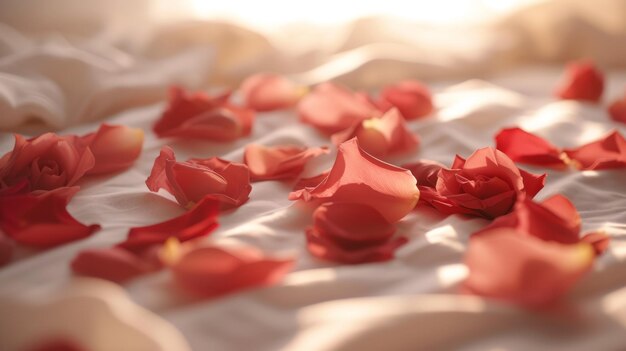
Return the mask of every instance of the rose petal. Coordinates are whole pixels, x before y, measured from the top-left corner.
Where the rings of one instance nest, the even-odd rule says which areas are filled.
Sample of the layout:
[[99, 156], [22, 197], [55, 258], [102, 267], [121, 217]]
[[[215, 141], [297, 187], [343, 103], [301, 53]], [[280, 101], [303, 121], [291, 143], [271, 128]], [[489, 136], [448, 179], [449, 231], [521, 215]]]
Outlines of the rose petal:
[[176, 238], [180, 243], [185, 241], [208, 235], [215, 230], [218, 226], [217, 218], [219, 213], [219, 201], [209, 196], [205, 198], [188, 211], [182, 215], [163, 222], [147, 226], [131, 228], [125, 241], [121, 242], [117, 246], [135, 253], [139, 253], [156, 244], [162, 244], [172, 237]]
[[84, 238], [91, 235], [95, 231], [100, 229], [100, 225], [83, 225], [68, 213], [66, 207], [73, 195], [78, 191], [79, 187], [61, 188], [39, 194], [24, 194], [0, 197], [0, 227], [7, 235], [20, 244], [37, 247], [49, 247]]
[[0, 233], [0, 267], [8, 263], [12, 260], [14, 248], [14, 245], [12, 241], [5, 235], [1, 232]]
[[424, 117], [430, 114], [433, 110], [433, 104], [431, 94], [428, 88], [419, 82], [414, 80], [406, 80], [383, 88], [380, 98], [379, 105], [383, 111], [387, 111], [393, 107], [397, 108], [401, 114], [405, 119], [410, 120]]
[[346, 88], [329, 82], [318, 85], [314, 88], [312, 92], [305, 96], [299, 103], [297, 108], [302, 122], [312, 125], [324, 133], [331, 134], [344, 130], [365, 119], [380, 115], [380, 111], [366, 98], [359, 94], [355, 94]]
[[555, 91], [556, 96], [562, 99], [584, 100], [594, 102], [600, 102], [604, 88], [604, 77], [602, 72], [597, 69], [592, 61], [578, 61], [569, 63], [559, 85]]
[[578, 168], [582, 170], [596, 170], [622, 168], [626, 167], [626, 139], [617, 131], [613, 131], [606, 136], [596, 141], [586, 144], [575, 149], [566, 149], [564, 151], [570, 159], [574, 160]]
[[616, 100], [609, 106], [608, 111], [609, 114], [612, 119], [617, 122], [626, 123], [626, 92], [621, 99]]
[[610, 243], [611, 238], [606, 233], [600, 232], [593, 232], [584, 235], [581, 239], [581, 241], [590, 244], [593, 248], [596, 255], [597, 256], [601, 255], [607, 250]]
[[566, 164], [561, 157], [561, 150], [556, 147], [545, 140], [537, 136], [527, 132], [519, 128], [508, 128], [500, 131], [495, 137], [497, 149], [503, 152], [515, 162], [554, 168], [557, 169], [562, 169], [566, 167]]
[[91, 150], [95, 159], [95, 166], [86, 174], [99, 174], [119, 171], [130, 167], [139, 156], [141, 152], [144, 138], [143, 130], [138, 128], [131, 128], [124, 126], [114, 126], [102, 124], [97, 132], [86, 135], [80, 138]]
[[409, 170], [417, 180], [417, 186], [425, 186], [434, 188], [437, 182], [438, 176], [440, 170], [445, 167], [444, 165], [435, 161], [427, 160], [419, 160], [419, 161], [402, 165], [401, 167]]
[[542, 307], [554, 301], [567, 292], [585, 272], [590, 269], [595, 256], [591, 245], [584, 243], [569, 245], [545, 241], [531, 236], [527, 236], [508, 228], [496, 228], [471, 238], [465, 257], [465, 263], [469, 270], [469, 274], [463, 285], [465, 290], [477, 295], [505, 300], [531, 307]]
[[212, 97], [200, 92], [191, 94], [178, 87], [171, 87], [170, 92], [170, 98], [169, 105], [155, 125], [154, 130], [159, 137], [174, 137], [193, 138], [218, 141], [230, 141], [249, 134], [254, 120], [254, 111], [246, 108], [235, 106], [228, 102], [230, 93]]
[[246, 106], [257, 111], [272, 111], [291, 107], [295, 105], [302, 95], [303, 90], [286, 77], [280, 75], [268, 73], [259, 73], [246, 78], [242, 83], [240, 87]]
[[298, 180], [293, 189], [294, 192], [306, 188], [313, 188], [317, 186], [323, 181], [327, 178], [330, 171], [325, 171], [315, 176], [306, 178], [302, 178]]
[[26, 351], [89, 351], [81, 345], [75, 341], [62, 337], [56, 337], [37, 342], [33, 347], [29, 347]]
[[391, 165], [373, 157], [360, 149], [357, 141], [355, 138], [345, 142], [339, 146], [338, 154], [334, 164], [327, 178], [315, 188], [307, 188], [293, 192], [289, 196], [290, 200], [302, 199], [306, 201], [317, 200], [325, 202], [350, 203], [356, 203], [370, 206], [379, 212], [390, 222], [395, 222], [403, 217], [414, 208], [419, 198], [419, 192], [417, 188], [415, 179], [408, 170]]
[[94, 277], [109, 280], [114, 282], [121, 283], [152, 271], [151, 267], [137, 256], [130, 252], [121, 248], [115, 247], [101, 249], [90, 249], [81, 251], [71, 262], [71, 268], [74, 273], [78, 275]]
[[254, 251], [242, 249], [224, 249], [216, 247], [203, 247], [190, 252], [185, 255], [171, 268], [175, 281], [182, 287], [193, 293], [209, 298], [256, 287], [272, 285], [278, 283], [291, 268], [294, 262], [290, 259], [283, 260], [266, 258]]
[[333, 143], [337, 145], [354, 137], [358, 139], [360, 147], [365, 151], [374, 156], [384, 156], [390, 154], [412, 151], [419, 146], [419, 138], [414, 134], [409, 131], [405, 121], [402, 117], [397, 109], [392, 108], [381, 117], [376, 117], [364, 120], [350, 128], [335, 134], [331, 138]]
[[249, 167], [252, 181], [269, 180], [296, 178], [303, 171], [306, 164], [310, 159], [329, 152], [327, 147], [313, 147], [311, 148], [285, 145], [269, 147], [256, 144], [250, 144], [246, 146], [244, 153], [244, 163]]

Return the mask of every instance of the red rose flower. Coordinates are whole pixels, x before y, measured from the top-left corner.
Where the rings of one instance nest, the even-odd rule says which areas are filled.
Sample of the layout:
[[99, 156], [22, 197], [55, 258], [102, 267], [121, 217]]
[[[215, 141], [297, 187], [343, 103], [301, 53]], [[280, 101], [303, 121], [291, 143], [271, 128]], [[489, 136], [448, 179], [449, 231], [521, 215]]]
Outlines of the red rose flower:
[[230, 162], [216, 157], [207, 159], [193, 159], [183, 162], [177, 162], [173, 150], [166, 146], [161, 149], [160, 155], [156, 159], [151, 173], [146, 182], [149, 189], [155, 193], [162, 188], [172, 194], [182, 206], [189, 208], [206, 196], [209, 195], [221, 202], [223, 208], [237, 207], [246, 202], [251, 191], [250, 180], [250, 174], [247, 165]]
[[391, 223], [395, 222], [403, 217], [413, 209], [420, 196], [415, 179], [408, 170], [388, 164], [368, 154], [359, 148], [356, 138], [345, 142], [339, 146], [336, 160], [328, 176], [316, 188], [306, 188], [293, 192], [288, 196], [292, 200], [301, 199], [308, 201], [347, 203], [355, 203], [369, 206], [376, 210]]
[[612, 119], [617, 122], [626, 123], [626, 91], [621, 99], [616, 100], [608, 107], [608, 112]]
[[67, 212], [66, 207], [70, 200], [79, 189], [78, 187], [65, 187], [38, 194], [20, 194], [0, 197], [0, 228], [7, 235], [20, 244], [41, 248], [54, 246], [87, 237], [100, 228], [100, 225], [85, 225], [79, 222]]
[[329, 152], [327, 147], [314, 147], [310, 148], [304, 147], [285, 145], [268, 147], [255, 144], [251, 144], [245, 147], [244, 156], [244, 163], [249, 167], [252, 181], [266, 180], [287, 179], [296, 178], [303, 171], [306, 164], [310, 159]]
[[141, 152], [144, 138], [143, 130], [138, 128], [131, 128], [124, 126], [102, 124], [97, 132], [80, 137], [81, 142], [88, 146], [92, 153], [95, 159], [95, 166], [89, 170], [86, 174], [100, 174], [119, 171], [130, 167], [139, 156]]
[[510, 212], [517, 199], [524, 196], [531, 198], [544, 186], [545, 174], [540, 176], [529, 173], [516, 167], [512, 160], [503, 153], [493, 148], [484, 148], [476, 151], [466, 160], [457, 155], [451, 169], [442, 168], [438, 174], [438, 178], [435, 188], [420, 186], [422, 194], [422, 200], [444, 214], [467, 214], [491, 219]]
[[604, 77], [602, 72], [598, 70], [592, 62], [588, 61], [571, 62], [567, 66], [564, 76], [555, 91], [556, 96], [562, 99], [582, 100], [594, 102], [600, 102], [604, 87]]
[[588, 243], [564, 244], [551, 241], [544, 241], [536, 237], [523, 234], [509, 228], [495, 228], [470, 238], [469, 244], [465, 257], [465, 263], [469, 270], [469, 274], [463, 285], [464, 290], [474, 294], [509, 301], [529, 307], [540, 308], [554, 301], [567, 292], [592, 265], [595, 257], [592, 247]]
[[394, 256], [394, 251], [407, 242], [406, 237], [392, 238], [396, 228], [394, 224], [390, 223], [376, 210], [366, 205], [346, 203], [326, 203], [316, 209], [313, 216], [314, 224], [306, 230], [307, 246], [310, 253], [317, 257], [333, 261], [351, 264], [391, 260]]
[[242, 82], [240, 89], [246, 106], [257, 111], [272, 111], [291, 107], [295, 105], [304, 93], [306, 88], [300, 87], [284, 76], [268, 73], [259, 73], [249, 77]]
[[254, 117], [254, 111], [249, 109], [236, 106], [229, 102], [230, 93], [212, 97], [200, 92], [190, 94], [178, 87], [171, 87], [169, 105], [155, 125], [154, 130], [158, 137], [169, 137], [192, 138], [219, 141], [231, 141], [250, 134]]
[[171, 268], [175, 280], [181, 287], [194, 294], [206, 297], [215, 297], [251, 288], [272, 285], [278, 283], [291, 269], [294, 262], [290, 259], [277, 259], [267, 258], [255, 250], [246, 248], [232, 249], [224, 249], [216, 247], [203, 247], [194, 250], [182, 256]]
[[94, 167], [95, 162], [93, 152], [74, 136], [61, 136], [51, 133], [47, 133], [28, 140], [20, 135], [15, 134], [15, 144], [13, 150], [0, 158], [0, 188], [6, 188], [25, 180], [28, 181], [30, 190], [49, 190], [73, 185], [90, 170]]
[[324, 133], [331, 134], [344, 130], [363, 120], [380, 115], [381, 113], [365, 94], [356, 94], [344, 87], [329, 82], [318, 85], [314, 88], [312, 92], [305, 96], [298, 104], [298, 111], [301, 121], [315, 127]]
[[378, 105], [383, 111], [387, 111], [393, 107], [397, 108], [405, 119], [411, 120], [428, 116], [433, 110], [432, 96], [428, 88], [419, 82], [414, 80], [406, 80], [384, 87], [381, 93]]
[[417, 148], [419, 144], [419, 140], [416, 134], [409, 131], [405, 121], [400, 114], [397, 109], [393, 108], [386, 113], [381, 117], [375, 117], [366, 119], [347, 129], [332, 136], [332, 142], [337, 145], [354, 137], [358, 139], [360, 147], [365, 151], [372, 155], [379, 157], [385, 156], [391, 154], [411, 151]]

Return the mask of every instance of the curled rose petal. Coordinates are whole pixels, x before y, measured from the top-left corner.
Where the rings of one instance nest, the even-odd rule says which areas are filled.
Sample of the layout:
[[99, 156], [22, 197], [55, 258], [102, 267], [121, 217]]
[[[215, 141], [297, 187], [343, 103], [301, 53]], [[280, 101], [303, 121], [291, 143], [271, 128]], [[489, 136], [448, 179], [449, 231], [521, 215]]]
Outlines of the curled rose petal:
[[390, 154], [412, 151], [419, 146], [419, 140], [417, 135], [409, 131], [405, 121], [400, 114], [397, 109], [393, 108], [379, 118], [375, 117], [364, 120], [349, 128], [341, 132], [332, 135], [332, 142], [337, 145], [355, 137], [358, 139], [361, 148], [372, 155], [378, 157]]
[[179, 87], [171, 87], [169, 105], [155, 125], [154, 130], [159, 137], [171, 137], [192, 138], [217, 141], [231, 141], [250, 134], [255, 115], [253, 110], [233, 105], [229, 101], [230, 93], [212, 97], [200, 92], [189, 94]]
[[195, 294], [210, 298], [251, 288], [272, 285], [278, 283], [291, 269], [294, 263], [293, 259], [274, 259], [265, 257], [254, 249], [226, 249], [215, 247], [203, 247], [192, 251], [182, 256], [171, 268], [175, 281], [183, 288]]
[[620, 99], [614, 101], [608, 108], [608, 112], [610, 116], [613, 120], [617, 122], [626, 123], [626, 93], [624, 93], [624, 96]]
[[11, 261], [11, 260], [13, 256], [14, 246], [12, 241], [5, 235], [1, 232], [0, 233], [0, 267], [1, 267]]
[[208, 235], [218, 227], [217, 219], [219, 212], [219, 201], [209, 196], [200, 201], [192, 208], [182, 215], [163, 222], [148, 226], [131, 228], [128, 234], [128, 238], [117, 246], [135, 253], [139, 253], [154, 245], [165, 243], [169, 238], [174, 237], [180, 242], [185, 242], [185, 241]]
[[416, 179], [418, 186], [425, 186], [434, 188], [437, 182], [438, 176], [440, 170], [446, 166], [438, 162], [429, 160], [419, 160], [419, 161], [402, 165], [401, 167], [409, 170], [413, 175]]
[[287, 78], [278, 74], [264, 73], [259, 73], [249, 77], [242, 82], [240, 89], [246, 106], [257, 111], [272, 111], [291, 107], [295, 105], [302, 96], [306, 88], [300, 87]]
[[299, 179], [295, 185], [294, 186], [293, 191], [296, 191], [301, 190], [305, 188], [313, 188], [317, 186], [323, 181], [327, 178], [330, 171], [325, 171], [315, 176], [304, 178]]
[[349, 203], [356, 203], [370, 206], [379, 212], [390, 222], [395, 222], [402, 218], [414, 208], [420, 196], [415, 179], [408, 170], [388, 164], [368, 154], [359, 148], [358, 141], [354, 138], [343, 143], [339, 146], [336, 160], [327, 178], [314, 188], [306, 188], [290, 193], [289, 197], [291, 200], [302, 199], [306, 201], [314, 200], [324, 202]]
[[84, 225], [71, 216], [66, 208], [69, 201], [79, 189], [78, 187], [65, 187], [38, 194], [24, 194], [0, 197], [0, 228], [7, 235], [20, 244], [41, 248], [54, 246], [87, 237], [100, 228], [100, 225]]
[[610, 243], [610, 236], [603, 232], [599, 231], [585, 234], [581, 239], [581, 241], [590, 244], [593, 248], [596, 255], [597, 256], [601, 255], [607, 250]]
[[306, 230], [307, 242], [307, 247], [310, 253], [317, 257], [328, 260], [351, 264], [391, 260], [395, 250], [407, 242], [406, 238], [402, 237], [393, 239], [392, 236], [395, 231], [395, 225], [389, 222], [376, 210], [366, 205], [346, 203], [326, 203], [316, 209], [313, 216], [314, 224]]
[[577, 167], [582, 170], [596, 170], [622, 168], [626, 167], [626, 139], [617, 131], [613, 131], [606, 136], [598, 140], [574, 149], [565, 149], [564, 151], [570, 159], [574, 160]]
[[305, 96], [298, 104], [298, 112], [302, 121], [315, 127], [324, 133], [328, 134], [332, 134], [346, 129], [361, 121], [381, 114], [379, 110], [370, 101], [367, 97], [360, 94], [356, 94], [344, 87], [328, 82], [319, 85], [314, 88], [312, 92]]
[[78, 275], [94, 277], [103, 279], [119, 283], [122, 283], [131, 279], [152, 271], [153, 269], [150, 265], [134, 254], [124, 249], [116, 247], [101, 249], [90, 249], [81, 251], [71, 262], [71, 268], [74, 273]]
[[545, 241], [534, 237], [521, 234], [510, 228], [496, 228], [471, 238], [465, 257], [465, 263], [469, 270], [469, 274], [463, 285], [464, 290], [477, 295], [505, 300], [529, 307], [540, 308], [554, 301], [567, 292], [593, 264], [595, 255], [592, 246], [586, 243], [568, 245]]
[[562, 99], [581, 100], [595, 102], [600, 102], [604, 88], [604, 77], [602, 72], [597, 69], [591, 61], [570, 62], [567, 66], [564, 75], [555, 91], [555, 95]]
[[483, 217], [490, 219], [509, 213], [518, 198], [524, 197], [533, 198], [539, 190], [543, 188], [546, 175], [536, 175], [518, 169], [510, 158], [500, 151], [493, 148], [484, 148], [476, 151], [466, 160], [457, 155], [450, 169], [443, 168], [439, 171], [436, 185], [434, 189], [427, 186], [419, 186], [422, 196], [422, 201], [445, 214], [464, 214]]
[[227, 161], [215, 157], [207, 159], [193, 159], [183, 162], [177, 162], [173, 150], [165, 145], [156, 159], [150, 175], [146, 181], [147, 188], [156, 193], [162, 188], [172, 194], [181, 205], [188, 208], [209, 195], [221, 202], [223, 209], [237, 207], [246, 202], [251, 191], [249, 170], [246, 165]]
[[252, 181], [286, 179], [292, 179], [298, 177], [303, 170], [306, 164], [310, 159], [329, 152], [327, 147], [305, 147], [286, 145], [268, 147], [256, 144], [251, 144], [245, 147], [244, 156], [244, 163], [249, 167]]
[[432, 96], [428, 88], [418, 81], [412, 80], [406, 80], [383, 88], [378, 104], [384, 112], [394, 107], [398, 109], [401, 114], [405, 119], [410, 120], [424, 117], [430, 114], [433, 110]]
[[567, 165], [561, 154], [562, 153], [560, 149], [541, 138], [525, 131], [520, 128], [508, 128], [500, 131], [495, 137], [497, 149], [503, 152], [515, 162], [554, 168], [559, 169], [564, 169]]
[[138, 128], [131, 128], [124, 126], [114, 126], [102, 124], [97, 132], [88, 134], [80, 138], [83, 143], [88, 146], [95, 158], [95, 166], [86, 173], [89, 174], [99, 174], [119, 171], [127, 168], [131, 166], [139, 156], [141, 152], [144, 138], [143, 130]]
[[15, 134], [15, 144], [13, 150], [3, 156], [0, 160], [0, 188], [6, 188], [17, 184], [25, 180], [28, 181], [30, 190], [50, 190], [75, 184], [80, 179], [95, 165], [94, 156], [89, 148], [79, 141], [76, 136], [59, 136], [50, 132], [28, 140], [20, 135]]

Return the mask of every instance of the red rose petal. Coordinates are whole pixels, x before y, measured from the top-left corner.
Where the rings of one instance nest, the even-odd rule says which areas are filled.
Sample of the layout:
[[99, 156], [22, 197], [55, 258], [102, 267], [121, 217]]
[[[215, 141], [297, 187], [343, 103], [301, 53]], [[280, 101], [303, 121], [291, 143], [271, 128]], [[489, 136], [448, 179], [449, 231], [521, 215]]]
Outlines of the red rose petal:
[[291, 270], [294, 262], [290, 259], [283, 260], [266, 258], [259, 253], [250, 249], [224, 249], [216, 247], [203, 247], [190, 252], [185, 255], [171, 268], [175, 281], [182, 287], [190, 292], [210, 298], [251, 288], [276, 284]]
[[392, 108], [380, 118], [376, 117], [364, 120], [350, 128], [332, 135], [332, 142], [337, 145], [350, 139], [356, 137], [361, 148], [372, 155], [377, 157], [391, 154], [411, 151], [418, 147], [419, 143], [419, 138], [414, 134], [409, 131], [405, 121], [396, 108]]
[[425, 186], [435, 188], [440, 170], [446, 167], [442, 164], [434, 161], [427, 160], [419, 160], [419, 161], [402, 165], [401, 167], [409, 170], [417, 180], [417, 186]]
[[344, 130], [365, 119], [380, 115], [380, 111], [366, 98], [362, 95], [356, 94], [341, 86], [327, 82], [319, 85], [314, 88], [312, 92], [305, 96], [298, 104], [298, 112], [302, 121], [315, 127], [326, 134], [332, 134]]
[[515, 162], [554, 168], [559, 169], [565, 168], [566, 164], [561, 157], [561, 150], [540, 137], [527, 132], [519, 128], [508, 128], [500, 131], [495, 137], [497, 149], [503, 152]]
[[272, 111], [291, 107], [295, 105], [302, 95], [302, 89], [284, 76], [268, 73], [260, 73], [251, 76], [244, 80], [240, 87], [246, 106], [257, 111]]
[[536, 308], [542, 307], [554, 301], [567, 292], [591, 266], [595, 256], [591, 245], [585, 243], [566, 245], [554, 242], [547, 242], [531, 236], [527, 236], [508, 228], [497, 228], [471, 237], [464, 261], [468, 267], [469, 274], [463, 285], [465, 290], [477, 295], [506, 300], [523, 305]]
[[153, 270], [150, 266], [137, 256], [130, 252], [121, 248], [115, 247], [101, 249], [90, 249], [81, 251], [71, 262], [71, 269], [75, 274], [99, 278], [119, 283], [122, 283], [131, 279], [147, 273]]
[[75, 341], [68, 339], [64, 337], [56, 337], [54, 338], [50, 338], [43, 341], [37, 342], [33, 347], [29, 347], [26, 351], [90, 351]]
[[396, 107], [405, 119], [410, 120], [424, 117], [430, 114], [433, 110], [432, 96], [428, 88], [418, 81], [412, 80], [406, 80], [383, 88], [378, 105], [380, 106], [383, 111]]
[[114, 126], [102, 124], [97, 132], [88, 134], [80, 138], [82, 142], [90, 148], [95, 158], [95, 166], [86, 174], [99, 174], [119, 171], [130, 167], [139, 156], [141, 152], [144, 138], [143, 130], [138, 128], [131, 128], [124, 126]]
[[309, 160], [320, 155], [328, 153], [328, 148], [324, 147], [313, 147], [311, 148], [285, 145], [268, 147], [256, 144], [251, 144], [245, 147], [244, 156], [244, 163], [249, 167], [252, 181], [286, 179], [290, 179], [298, 177]]
[[593, 62], [587, 61], [571, 62], [567, 65], [565, 73], [555, 92], [556, 96], [563, 99], [581, 100], [595, 102], [600, 102], [604, 88], [604, 78], [603, 73], [596, 68]]
[[593, 248], [596, 255], [597, 256], [601, 255], [607, 250], [610, 243], [611, 238], [606, 233], [600, 232], [593, 232], [584, 235], [581, 239], [581, 241], [590, 244]]
[[135, 253], [139, 253], [156, 244], [164, 244], [169, 238], [174, 237], [180, 242], [186, 241], [210, 234], [213, 231], [218, 227], [217, 219], [219, 212], [219, 203], [215, 198], [207, 197], [202, 200], [187, 212], [182, 215], [163, 222], [147, 226], [131, 228], [125, 241], [118, 244], [117, 246]]
[[14, 246], [13, 242], [5, 235], [1, 232], [0, 233], [0, 267], [10, 262], [13, 256]]
[[25, 194], [0, 197], [0, 227], [7, 235], [20, 244], [36, 247], [50, 247], [87, 237], [100, 228], [100, 225], [83, 225], [68, 213], [66, 207], [73, 195], [78, 191], [78, 187], [65, 187], [39, 194]]
[[601, 139], [584, 145], [575, 149], [568, 149], [564, 150], [570, 159], [574, 160], [578, 168], [582, 170], [596, 170], [622, 168], [626, 167], [626, 140], [618, 131], [614, 131]]
[[193, 138], [217, 141], [231, 141], [243, 136], [249, 135], [254, 119], [254, 111], [246, 108], [236, 106], [228, 102], [230, 94], [228, 93], [213, 97], [200, 92], [191, 94], [178, 87], [171, 87], [170, 92], [170, 98], [169, 105], [155, 125], [154, 130], [159, 137], [170, 137]]
[[307, 188], [293, 192], [289, 196], [290, 200], [302, 199], [306, 201], [316, 200], [326, 202], [349, 203], [356, 203], [370, 206], [379, 212], [390, 222], [395, 222], [403, 217], [414, 208], [419, 198], [419, 192], [417, 188], [415, 179], [408, 170], [388, 164], [368, 154], [360, 149], [356, 138], [345, 142], [339, 146], [338, 154], [334, 164], [327, 178], [315, 188]]
[[626, 92], [622, 98], [614, 101], [608, 108], [608, 112], [612, 119], [617, 122], [626, 123]]
[[312, 177], [304, 178], [299, 179], [295, 185], [294, 186], [293, 191], [296, 191], [301, 190], [305, 188], [313, 188], [317, 186], [323, 181], [327, 178], [330, 171], [326, 171], [324, 172]]

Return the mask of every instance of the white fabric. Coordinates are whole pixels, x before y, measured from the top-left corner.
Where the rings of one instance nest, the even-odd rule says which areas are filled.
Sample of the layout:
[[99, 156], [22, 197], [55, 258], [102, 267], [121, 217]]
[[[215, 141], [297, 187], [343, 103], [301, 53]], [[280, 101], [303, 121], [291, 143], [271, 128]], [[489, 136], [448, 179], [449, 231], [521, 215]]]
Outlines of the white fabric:
[[[449, 165], [455, 154], [466, 156], [479, 147], [493, 145], [493, 135], [502, 127], [518, 125], [566, 148], [594, 140], [615, 127], [626, 135], [626, 127], [610, 121], [603, 106], [555, 100], [550, 96], [563, 65], [529, 64], [479, 80], [464, 79], [507, 67], [511, 59], [548, 60], [570, 58], [578, 54], [543, 43], [551, 38], [549, 27], [542, 35], [527, 30], [530, 23], [555, 23], [521, 11], [508, 32], [530, 39], [513, 48], [497, 50], [489, 36], [474, 56], [452, 50], [424, 53], [424, 42], [398, 42], [366, 30], [375, 20], [362, 20], [345, 42], [316, 55], [284, 56], [259, 34], [230, 25], [199, 22], [160, 26], [144, 37], [116, 30], [102, 32], [86, 26], [85, 34], [93, 39], [80, 38], [80, 32], [60, 28], [62, 14], [50, 15], [50, 24], [68, 39], [51, 39], [46, 30], [19, 20], [6, 21], [21, 32], [0, 29], [0, 130], [0, 152], [12, 149], [11, 131], [37, 132], [49, 128], [62, 128], [59, 133], [84, 133], [95, 130], [101, 121], [143, 128], [147, 133], [142, 156], [129, 171], [85, 179], [68, 209], [83, 223], [100, 223], [104, 228], [88, 239], [40, 252], [21, 250], [17, 261], [0, 270], [0, 293], [14, 299], [19, 297], [35, 299], [70, 288], [69, 261], [82, 249], [109, 246], [124, 239], [129, 227], [153, 224], [184, 212], [166, 193], [151, 194], [143, 184], [162, 145], [172, 145], [178, 158], [218, 156], [241, 162], [244, 145], [253, 142], [269, 145], [291, 143], [312, 146], [329, 144], [329, 140], [298, 121], [293, 111], [259, 114], [250, 137], [227, 144], [156, 138], [150, 129], [164, 107], [163, 88], [174, 81], [206, 87], [208, 82], [234, 86], [245, 74], [278, 66], [306, 84], [333, 77], [356, 88], [378, 86], [386, 81], [410, 76], [430, 79], [438, 112], [431, 118], [409, 123], [422, 140], [421, 150], [391, 160], [397, 164], [419, 158], [432, 159]], [[286, 200], [293, 182], [255, 182], [249, 203], [220, 217], [221, 227], [205, 241], [222, 245], [252, 245], [274, 255], [295, 255], [298, 263], [282, 284], [209, 301], [191, 300], [174, 288], [167, 271], [139, 278], [124, 287], [132, 300], [177, 327], [194, 350], [416, 350], [420, 349], [505, 350], [620, 350], [626, 342], [626, 173], [622, 170], [596, 172], [548, 171], [548, 181], [538, 200], [560, 192], [570, 198], [581, 213], [584, 232], [603, 228], [612, 238], [608, 252], [598, 260], [595, 270], [584, 278], [561, 307], [549, 315], [534, 314], [506, 305], [456, 293], [458, 284], [468, 274], [461, 261], [469, 235], [489, 222], [455, 216], [444, 217], [429, 209], [416, 210], [399, 223], [399, 233], [411, 238], [391, 262], [350, 266], [319, 262], [305, 251], [304, 229], [310, 221], [310, 208]], [[606, 97], [616, 98], [626, 86], [626, 71], [619, 67], [626, 46], [615, 45], [626, 30], [588, 31], [565, 20], [562, 24], [589, 34], [576, 43], [609, 67]], [[334, 153], [313, 161], [304, 175], [313, 175], [332, 166]], [[619, 17], [623, 2], [605, 1], [611, 6], [603, 15]], [[575, 2], [569, 13], [584, 14], [585, 2]], [[615, 40], [590, 48], [586, 45], [609, 36]], [[558, 5], [546, 5], [545, 13], [558, 13]], [[32, 118], [44, 122], [46, 126], [23, 124]], [[523, 50], [534, 53], [528, 57], [516, 56]], [[537, 173], [546, 170], [524, 167]]]

